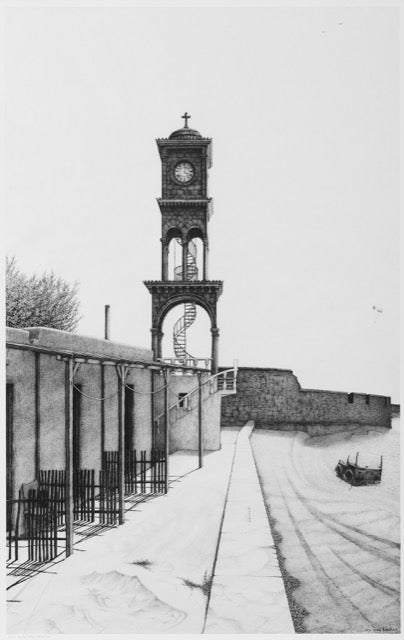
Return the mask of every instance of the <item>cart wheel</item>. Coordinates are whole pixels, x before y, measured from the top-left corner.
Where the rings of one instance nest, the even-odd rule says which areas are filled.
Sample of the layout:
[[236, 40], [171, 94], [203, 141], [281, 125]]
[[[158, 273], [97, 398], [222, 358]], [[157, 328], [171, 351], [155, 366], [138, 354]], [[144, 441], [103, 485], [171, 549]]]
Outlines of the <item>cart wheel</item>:
[[371, 484], [375, 483], [377, 475], [374, 471], [369, 471], [366, 475], [366, 480], [367, 484]]
[[344, 477], [343, 476], [343, 472], [342, 468], [340, 464], [337, 464], [335, 471], [336, 471], [336, 475], [340, 478]]
[[345, 473], [345, 480], [352, 485], [353, 485], [353, 481], [354, 477], [353, 478], [353, 473], [349, 468]]

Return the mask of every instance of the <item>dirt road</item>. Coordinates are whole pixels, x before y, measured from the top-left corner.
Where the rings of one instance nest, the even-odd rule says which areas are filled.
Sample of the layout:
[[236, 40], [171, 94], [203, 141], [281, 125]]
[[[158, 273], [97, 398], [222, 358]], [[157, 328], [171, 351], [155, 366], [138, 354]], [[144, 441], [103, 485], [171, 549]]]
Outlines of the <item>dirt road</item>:
[[[280, 548], [288, 574], [299, 581], [301, 585], [293, 589], [293, 597], [301, 611], [307, 610], [296, 630], [308, 633], [356, 633], [399, 632], [400, 623], [399, 435], [398, 428], [388, 431], [369, 428], [355, 434], [339, 434], [334, 436], [311, 438], [306, 434], [256, 430], [253, 434], [251, 441], [265, 499], [277, 531], [282, 537]], [[349, 453], [354, 455], [358, 451], [367, 464], [384, 454], [384, 468], [382, 482], [379, 486], [351, 487], [336, 477], [334, 469], [339, 457], [344, 458]]]

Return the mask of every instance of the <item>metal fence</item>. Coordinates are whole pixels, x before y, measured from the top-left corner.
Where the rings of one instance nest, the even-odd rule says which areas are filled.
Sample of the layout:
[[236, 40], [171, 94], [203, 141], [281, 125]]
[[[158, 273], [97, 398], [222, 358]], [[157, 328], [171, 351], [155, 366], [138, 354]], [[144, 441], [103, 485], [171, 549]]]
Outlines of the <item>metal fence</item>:
[[[146, 450], [139, 451], [137, 450], [126, 452], [125, 456], [124, 475], [125, 495], [141, 494], [144, 495], [165, 493], [166, 467], [166, 458], [164, 450], [152, 449], [148, 456]], [[114, 482], [118, 485], [118, 451], [105, 451], [103, 457], [103, 468], [110, 472]]]
[[115, 473], [104, 469], [99, 472], [99, 506], [98, 511], [100, 524], [107, 525], [116, 525], [118, 520], [118, 499], [119, 497], [117, 479]]
[[[9, 561], [27, 560], [35, 562], [45, 562], [53, 559], [65, 548], [66, 502], [66, 475], [64, 470], [40, 470], [39, 479], [21, 488], [17, 500], [7, 500], [7, 541]], [[85, 523], [97, 522], [101, 525], [116, 525], [118, 521], [119, 503], [118, 451], [105, 451], [103, 457], [103, 469], [99, 471], [97, 485], [95, 469], [81, 469], [73, 473], [73, 524], [79, 526]], [[165, 453], [160, 450], [152, 449], [148, 456], [146, 451], [132, 451], [125, 453], [124, 490], [126, 496], [134, 495], [139, 496], [165, 493], [166, 467]]]
[[46, 490], [38, 488], [36, 489], [29, 489], [25, 494], [23, 489], [19, 490], [19, 500], [7, 500], [7, 509], [10, 513], [16, 509], [15, 522], [14, 527], [11, 520], [12, 514], [8, 523], [7, 539], [8, 545], [8, 560], [18, 561], [18, 560], [38, 562], [45, 562], [51, 560], [57, 556], [59, 551], [59, 543], [66, 539], [59, 536], [58, 513], [59, 506]]
[[66, 498], [65, 471], [63, 470], [58, 470], [53, 469], [49, 470], [40, 470], [39, 475], [39, 488], [47, 491], [50, 499], [54, 504], [57, 515], [57, 522], [58, 526], [64, 525], [65, 520]]
[[96, 509], [95, 502], [96, 496], [95, 473], [95, 469], [81, 469], [73, 473], [73, 520], [76, 521], [94, 522]]

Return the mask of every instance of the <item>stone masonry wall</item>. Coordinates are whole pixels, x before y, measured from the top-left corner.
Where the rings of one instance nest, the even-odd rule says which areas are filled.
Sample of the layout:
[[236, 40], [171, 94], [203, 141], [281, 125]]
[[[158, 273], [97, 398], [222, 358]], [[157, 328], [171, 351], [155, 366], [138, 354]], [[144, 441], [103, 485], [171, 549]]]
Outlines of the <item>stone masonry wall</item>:
[[375, 426], [391, 427], [391, 406], [389, 397], [352, 393], [348, 393], [318, 390], [302, 389], [296, 376], [289, 370], [241, 367], [238, 371], [237, 394], [222, 399], [221, 426], [229, 426], [245, 424], [249, 420], [254, 420], [257, 428], [285, 430], [302, 430], [314, 434], [343, 430], [363, 424]]
[[[203, 196], [206, 178], [204, 168], [206, 164], [206, 160], [199, 149], [171, 149], [167, 154], [167, 159], [162, 165], [162, 189], [164, 198], [172, 198], [176, 199], [187, 198], [199, 198]], [[192, 163], [195, 171], [195, 178], [188, 184], [180, 184], [175, 182], [172, 177], [176, 164], [182, 161], [188, 161]]]

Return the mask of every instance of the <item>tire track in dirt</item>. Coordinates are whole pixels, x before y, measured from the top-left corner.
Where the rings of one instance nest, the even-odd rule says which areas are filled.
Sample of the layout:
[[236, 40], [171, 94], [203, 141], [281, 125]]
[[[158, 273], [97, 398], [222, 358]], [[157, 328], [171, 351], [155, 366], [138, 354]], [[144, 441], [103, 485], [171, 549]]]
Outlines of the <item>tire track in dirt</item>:
[[[343, 592], [341, 588], [327, 572], [320, 561], [312, 550], [309, 542], [291, 511], [288, 503], [288, 499], [281, 486], [278, 478], [276, 478], [279, 494], [282, 499], [295, 533], [313, 569], [315, 574], [320, 580], [337, 610], [343, 608], [346, 613], [347, 605], [351, 610], [351, 614], [357, 621], [358, 615], [370, 626], [372, 631], [376, 628], [372, 622], [354, 602]], [[290, 479], [284, 461], [282, 463], [282, 478], [286, 477], [291, 485]], [[370, 631], [368, 626], [365, 631]], [[324, 523], [321, 523], [324, 527]]]
[[[400, 562], [400, 557], [393, 557], [384, 551], [374, 545], [359, 541], [353, 536], [346, 532], [340, 530], [338, 527], [342, 527], [351, 529], [365, 537], [372, 539], [376, 539], [381, 543], [387, 544], [391, 542], [372, 534], [368, 534], [355, 527], [341, 523], [335, 517], [324, 514], [311, 503], [296, 487], [291, 479], [287, 469], [284, 466], [285, 475], [291, 488], [304, 506], [313, 517], [322, 524], [362, 550], [371, 554], [385, 561], [398, 566]], [[330, 524], [329, 520], [336, 522], [337, 526]]]
[[[308, 633], [328, 633], [395, 632], [396, 626], [391, 627], [390, 622], [397, 614], [400, 591], [396, 589], [395, 570], [392, 575], [388, 567], [383, 568], [383, 560], [399, 568], [400, 543], [363, 530], [362, 526], [367, 514], [371, 521], [377, 522], [370, 504], [367, 509], [363, 509], [364, 504], [359, 502], [355, 511], [356, 504], [350, 499], [338, 499], [333, 482], [316, 483], [323, 472], [330, 472], [329, 465], [319, 464], [312, 479], [306, 469], [312, 469], [316, 461], [303, 459], [296, 443], [278, 438], [266, 447], [263, 439], [256, 438], [257, 467], [262, 466], [260, 478], [268, 506], [273, 504], [273, 517], [278, 519], [278, 527], [282, 531], [285, 526], [287, 546], [281, 550], [288, 558], [288, 567], [301, 582], [301, 590], [294, 595], [296, 601], [308, 609], [309, 615], [304, 624]], [[353, 556], [355, 564], [363, 562], [365, 567], [369, 567], [370, 575], [351, 566], [345, 559], [345, 550]], [[364, 516], [351, 525], [342, 523], [337, 516], [341, 514], [355, 518], [359, 512]], [[317, 578], [319, 582], [319, 593], [324, 592], [320, 603], [314, 599], [311, 585]], [[334, 540], [342, 550], [340, 555], [326, 544]], [[389, 580], [389, 574], [393, 580], [392, 586], [379, 582], [378, 577]], [[383, 512], [383, 500], [378, 498], [376, 512]], [[331, 515], [326, 514], [321, 510], [324, 503], [324, 509], [331, 507]], [[316, 540], [321, 543], [321, 550], [316, 550]], [[295, 444], [296, 459], [291, 454]], [[338, 508], [340, 504], [345, 506], [340, 514]], [[313, 494], [311, 501], [304, 493]]]
[[[353, 537], [343, 533], [333, 526], [327, 523], [327, 516], [311, 504], [309, 500], [299, 492], [291, 479], [285, 464], [283, 464], [284, 474], [288, 482], [294, 493], [301, 503], [308, 511], [312, 516], [324, 526], [333, 531], [361, 549], [387, 561], [392, 562], [396, 565], [400, 565], [400, 558], [395, 559], [391, 558], [385, 553], [372, 545], [358, 543]], [[377, 591], [385, 594], [395, 603], [400, 602], [400, 592], [392, 587], [382, 584], [354, 567], [340, 556], [335, 550], [329, 547], [331, 552], [355, 575], [359, 577]], [[362, 616], [367, 619], [364, 613], [358, 606], [358, 611], [360, 611]], [[290, 517], [290, 509], [286, 503], [286, 507]], [[381, 543], [385, 543], [385, 539], [379, 538]], [[372, 625], [373, 630], [378, 630], [378, 627]], [[358, 530], [361, 534], [365, 535], [363, 531]], [[355, 608], [352, 600], [348, 599]], [[334, 580], [333, 585], [337, 586]], [[321, 567], [321, 562], [317, 559]], [[373, 624], [368, 619], [369, 624]]]
[[[400, 542], [397, 542], [383, 538], [374, 534], [368, 533], [357, 527], [341, 522], [340, 519], [330, 514], [325, 514], [315, 507], [312, 504], [304, 495], [300, 493], [291, 479], [290, 474], [284, 465], [284, 469], [287, 475], [288, 480], [297, 496], [306, 504], [310, 504], [310, 506], [316, 513], [322, 515], [320, 516], [334, 522], [338, 525], [359, 534], [363, 536], [381, 543], [386, 546], [399, 550], [401, 546]], [[294, 470], [303, 481], [307, 483], [306, 477], [302, 475], [299, 471], [293, 451], [295, 447], [295, 441], [293, 441], [290, 453], [291, 453], [291, 458], [294, 466]], [[399, 557], [396, 562], [399, 563]], [[327, 503], [326, 499], [323, 503]], [[316, 514], [309, 511], [314, 515]], [[369, 513], [369, 510], [365, 511]]]
[[397, 596], [396, 600], [399, 600], [400, 591], [376, 581], [369, 576], [353, 566], [348, 562], [338, 553], [334, 549], [330, 548], [332, 552], [345, 566], [349, 568], [352, 572], [360, 577], [374, 588], [383, 592], [387, 595], [392, 596], [392, 597]]
[[[368, 533], [357, 527], [339, 521], [339, 519], [334, 516], [330, 514], [323, 514], [325, 517], [341, 526], [370, 539], [372, 539], [394, 549], [401, 549], [401, 543], [397, 542], [383, 538], [374, 534]], [[367, 521], [367, 525], [373, 522], [378, 522], [379, 518], [373, 520]]]
[[321, 581], [334, 604], [338, 609], [341, 605], [341, 601], [346, 603], [352, 608], [356, 615], [358, 614], [370, 625], [373, 631], [374, 627], [372, 622], [348, 596], [344, 594], [342, 590], [339, 586], [326, 571], [320, 561], [312, 551], [308, 542], [290, 509], [285, 495], [279, 486], [280, 493], [284, 502], [285, 507], [296, 534], [302, 547], [304, 550], [309, 561], [312, 566], [315, 573]]

